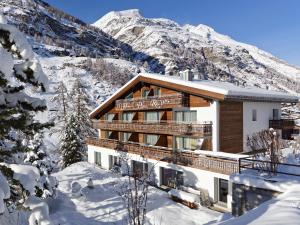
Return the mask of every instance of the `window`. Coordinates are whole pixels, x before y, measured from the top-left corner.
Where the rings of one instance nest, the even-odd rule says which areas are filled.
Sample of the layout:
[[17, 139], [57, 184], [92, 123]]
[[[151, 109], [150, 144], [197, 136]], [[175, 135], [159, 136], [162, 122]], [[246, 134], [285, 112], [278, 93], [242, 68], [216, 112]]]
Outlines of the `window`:
[[139, 161], [132, 160], [132, 174], [133, 176], [142, 177], [143, 175], [147, 175], [148, 171], [148, 163], [139, 162]]
[[184, 185], [183, 172], [171, 169], [161, 167], [161, 181], [162, 185], [173, 188], [176, 188], [180, 186]]
[[112, 131], [105, 131], [105, 138], [110, 139], [112, 134]]
[[145, 89], [143, 90], [142, 91], [142, 96], [143, 98], [147, 98], [149, 96], [150, 92], [150, 90]]
[[145, 121], [150, 122], [157, 122], [161, 119], [159, 117], [160, 115], [161, 114], [157, 111], [148, 111], [150, 112], [145, 112]]
[[175, 114], [175, 121], [180, 122], [193, 122], [197, 121], [197, 111], [176, 111]]
[[197, 138], [183, 137], [175, 137], [175, 148], [179, 150], [181, 149], [184, 150], [194, 150], [198, 148], [199, 144], [198, 145], [198, 140]]
[[94, 160], [95, 164], [101, 166], [101, 153], [99, 152], [94, 152]]
[[129, 93], [125, 98], [126, 99], [132, 99], [133, 97], [133, 92]]
[[109, 168], [111, 169], [116, 166], [121, 166], [119, 157], [117, 156], [109, 155]]
[[273, 120], [279, 120], [280, 119], [279, 116], [279, 109], [273, 109]]
[[218, 179], [218, 202], [227, 204], [228, 187], [228, 181], [223, 179]]
[[161, 96], [161, 89], [159, 88], [155, 88], [154, 91], [154, 96]]
[[123, 113], [122, 114], [122, 120], [128, 122], [132, 122], [133, 116], [133, 112], [125, 112]]
[[157, 141], [158, 141], [158, 137], [160, 136], [156, 135], [145, 134], [144, 136], [144, 140], [146, 141], [144, 141], [146, 145], [156, 145]]
[[257, 111], [258, 110], [254, 109], [252, 111], [252, 121], [257, 121]]
[[133, 133], [124, 132], [122, 133], [121, 134], [121, 140], [125, 142], [128, 142], [130, 138], [130, 137], [132, 134]]
[[115, 114], [111, 113], [107, 113], [109, 114], [106, 114], [106, 119], [108, 122], [112, 122], [113, 118], [114, 118]]

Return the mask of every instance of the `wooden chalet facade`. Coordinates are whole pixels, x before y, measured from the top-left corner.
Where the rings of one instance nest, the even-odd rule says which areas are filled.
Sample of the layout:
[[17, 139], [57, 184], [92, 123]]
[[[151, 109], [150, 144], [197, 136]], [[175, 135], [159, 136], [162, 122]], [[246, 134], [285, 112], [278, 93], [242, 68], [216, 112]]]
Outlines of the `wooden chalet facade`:
[[[173, 77], [151, 74], [140, 74], [129, 82], [90, 114], [94, 128], [99, 129], [99, 137], [86, 139], [89, 146], [89, 161], [98, 164], [104, 168], [109, 169], [119, 164], [118, 154], [126, 152], [132, 160], [131, 167], [146, 170], [157, 164], [155, 171], [157, 177], [156, 184], [165, 187], [176, 187], [183, 185], [207, 190], [213, 201], [220, 202], [226, 207], [230, 207], [230, 196], [227, 200], [228, 188], [228, 175], [238, 171], [238, 160], [247, 150], [245, 142], [248, 134], [267, 128], [272, 124], [280, 120], [280, 102], [295, 102], [299, 100], [293, 96], [277, 92], [263, 92], [258, 94], [256, 90], [225, 84], [220, 82], [200, 81], [188, 81]], [[284, 122], [277, 122], [276, 129], [280, 129]]]

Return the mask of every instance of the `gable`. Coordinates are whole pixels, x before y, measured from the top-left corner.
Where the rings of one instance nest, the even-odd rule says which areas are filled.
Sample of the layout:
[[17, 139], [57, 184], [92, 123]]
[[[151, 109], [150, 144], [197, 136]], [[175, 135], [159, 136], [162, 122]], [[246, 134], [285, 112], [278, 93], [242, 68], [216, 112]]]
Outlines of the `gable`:
[[89, 116], [93, 119], [99, 117], [99, 113], [103, 114], [111, 110], [115, 110], [115, 101], [119, 99], [124, 99], [128, 94], [132, 92], [134, 98], [140, 98], [143, 90], [153, 90], [153, 87], [157, 87], [161, 88], [162, 96], [168, 95], [172, 95], [181, 93], [186, 94], [190, 96], [190, 102], [191, 100], [190, 106], [193, 107], [197, 104], [205, 104], [209, 105], [208, 100], [224, 100], [224, 96], [225, 95], [205, 90], [203, 90], [192, 87], [186, 85], [182, 85], [166, 81], [159, 79], [151, 78], [139, 75], [134, 78], [121, 88], [113, 95], [101, 105], [93, 111]]

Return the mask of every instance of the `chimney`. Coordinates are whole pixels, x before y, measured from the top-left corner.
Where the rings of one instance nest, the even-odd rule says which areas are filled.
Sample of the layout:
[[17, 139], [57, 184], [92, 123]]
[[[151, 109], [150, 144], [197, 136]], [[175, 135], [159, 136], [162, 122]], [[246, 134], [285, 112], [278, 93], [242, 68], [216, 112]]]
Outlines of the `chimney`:
[[180, 76], [182, 80], [188, 81], [192, 81], [193, 79], [193, 72], [190, 70], [188, 69], [182, 72], [180, 72]]

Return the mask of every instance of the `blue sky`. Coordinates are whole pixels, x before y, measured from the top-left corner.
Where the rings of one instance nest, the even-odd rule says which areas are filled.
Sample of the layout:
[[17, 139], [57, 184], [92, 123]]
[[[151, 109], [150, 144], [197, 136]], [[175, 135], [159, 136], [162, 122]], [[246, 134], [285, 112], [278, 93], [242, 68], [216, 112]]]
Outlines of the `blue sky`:
[[255, 45], [294, 65], [300, 66], [300, 0], [72, 0], [44, 0], [52, 5], [75, 16], [88, 23], [92, 23], [105, 14], [110, 11], [116, 11], [135, 8], [140, 9], [142, 15], [146, 17], [162, 17], [171, 19], [181, 24], [191, 24], [196, 25], [201, 23], [210, 26], [220, 33], [228, 35], [239, 41]]

